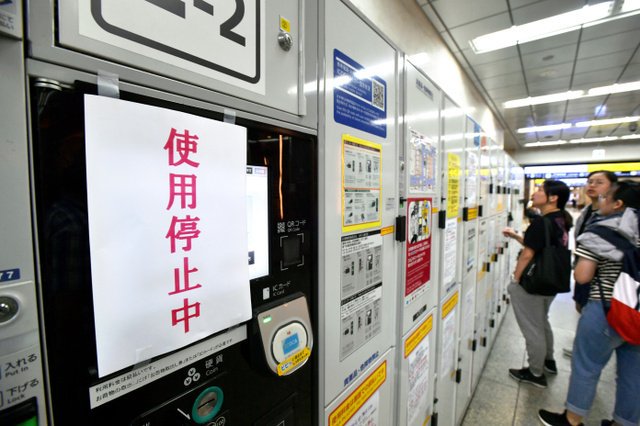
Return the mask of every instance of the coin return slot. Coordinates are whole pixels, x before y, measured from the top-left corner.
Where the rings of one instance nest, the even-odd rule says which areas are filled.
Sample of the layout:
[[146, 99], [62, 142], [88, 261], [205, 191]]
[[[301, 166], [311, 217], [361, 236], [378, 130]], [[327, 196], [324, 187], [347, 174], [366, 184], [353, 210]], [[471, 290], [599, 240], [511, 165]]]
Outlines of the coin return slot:
[[223, 401], [223, 391], [218, 387], [214, 386], [206, 389], [197, 397], [194, 403], [192, 411], [192, 417], [195, 422], [199, 424], [204, 424], [212, 420], [220, 411]]

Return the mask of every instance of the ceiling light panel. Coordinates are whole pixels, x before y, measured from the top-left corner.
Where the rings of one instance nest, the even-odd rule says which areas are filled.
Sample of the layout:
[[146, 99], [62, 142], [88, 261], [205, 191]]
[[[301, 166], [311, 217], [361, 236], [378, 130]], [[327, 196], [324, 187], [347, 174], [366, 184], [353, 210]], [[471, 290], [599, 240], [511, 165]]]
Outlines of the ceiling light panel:
[[548, 132], [565, 129], [571, 127], [571, 123], [561, 123], [557, 124], [554, 124], [521, 128], [516, 131], [521, 134], [524, 133]]
[[503, 48], [517, 44], [521, 44], [556, 35], [562, 34], [579, 29], [581, 25], [606, 17], [609, 12], [610, 1], [586, 6], [579, 9], [520, 25], [515, 26], [492, 33], [486, 34], [470, 41], [471, 45], [475, 52], [480, 53]]
[[633, 122], [636, 122], [640, 120], [640, 116], [630, 116], [626, 117], [623, 117], [607, 119], [592, 120], [588, 121], [580, 122], [575, 123], [575, 127], [605, 126], [615, 125]]

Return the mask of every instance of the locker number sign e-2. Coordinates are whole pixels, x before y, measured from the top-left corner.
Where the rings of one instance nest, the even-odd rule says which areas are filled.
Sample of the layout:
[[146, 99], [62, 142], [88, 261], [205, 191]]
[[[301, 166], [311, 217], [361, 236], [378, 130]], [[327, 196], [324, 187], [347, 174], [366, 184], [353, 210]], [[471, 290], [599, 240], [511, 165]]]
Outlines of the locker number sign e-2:
[[[261, 0], [91, 0], [90, 13], [95, 24], [102, 30], [118, 38], [106, 37], [97, 33], [96, 28], [92, 28], [80, 21], [80, 33], [131, 50], [131, 42], [148, 47], [143, 54], [161, 60], [165, 57], [162, 53], [184, 60], [191, 64], [213, 70], [249, 83], [257, 83], [261, 77], [261, 54], [260, 50], [262, 33], [261, 16]], [[173, 63], [185, 68], [185, 63]], [[81, 16], [84, 7], [80, 1]]]

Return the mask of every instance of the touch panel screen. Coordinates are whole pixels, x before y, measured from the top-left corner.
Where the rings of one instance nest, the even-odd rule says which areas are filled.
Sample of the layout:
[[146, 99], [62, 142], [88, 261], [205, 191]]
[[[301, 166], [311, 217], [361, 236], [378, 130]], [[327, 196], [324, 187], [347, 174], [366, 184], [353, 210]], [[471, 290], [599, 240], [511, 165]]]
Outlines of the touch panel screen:
[[268, 176], [267, 167], [257, 166], [247, 166], [247, 194], [248, 248], [249, 278], [252, 279], [268, 275], [269, 271], [269, 266], [268, 262], [269, 256], [268, 225]]

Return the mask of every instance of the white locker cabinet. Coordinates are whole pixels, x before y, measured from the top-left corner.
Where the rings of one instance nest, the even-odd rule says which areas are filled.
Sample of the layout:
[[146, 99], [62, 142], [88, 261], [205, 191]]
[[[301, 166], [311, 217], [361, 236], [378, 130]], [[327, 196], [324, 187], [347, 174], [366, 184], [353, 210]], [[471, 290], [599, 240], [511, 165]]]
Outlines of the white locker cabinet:
[[317, 4], [301, 0], [284, 0], [276, 2], [257, 0], [242, 0], [216, 3], [209, 1], [188, 2], [178, 1], [150, 2], [145, 0], [87, 1], [56, 1], [30, 2], [28, 23], [33, 57], [41, 60], [72, 64], [76, 68], [89, 71], [96, 69], [115, 74], [120, 79], [194, 97], [225, 103], [229, 109], [251, 109], [250, 104], [263, 106], [273, 110], [264, 114], [315, 127], [316, 122]]
[[437, 87], [407, 60], [405, 61], [403, 130], [404, 142], [399, 162], [403, 165], [400, 170], [400, 196], [405, 200], [398, 214], [406, 217], [406, 236], [400, 256], [400, 279], [399, 304], [401, 311], [401, 328], [403, 337], [438, 301], [438, 280], [440, 252], [440, 234], [438, 230], [438, 210], [440, 203], [440, 194], [441, 178], [437, 171], [440, 165], [440, 149], [439, 145], [441, 92]]
[[319, 186], [323, 199], [320, 204], [320, 299], [319, 314], [325, 324], [319, 335], [320, 391], [320, 409], [328, 420], [341, 398], [345, 398], [357, 389], [362, 378], [370, 376], [383, 359], [386, 364], [384, 391], [378, 393], [376, 408], [381, 424], [390, 421], [393, 411], [395, 386], [394, 361], [397, 331], [398, 245], [393, 230], [398, 207], [398, 178], [397, 163], [398, 136], [397, 119], [398, 55], [396, 49], [349, 7], [339, 0], [329, 0], [324, 3], [322, 83], [325, 88], [319, 132], [321, 152]]

